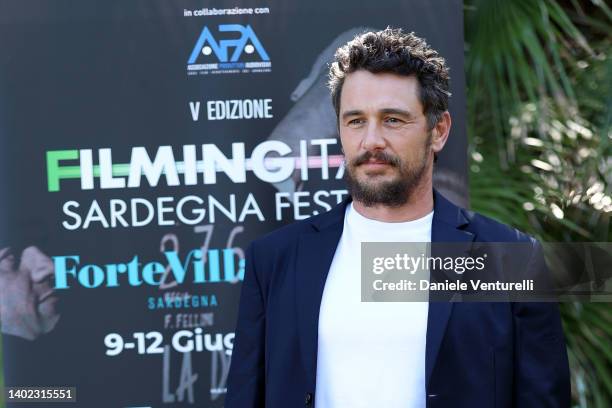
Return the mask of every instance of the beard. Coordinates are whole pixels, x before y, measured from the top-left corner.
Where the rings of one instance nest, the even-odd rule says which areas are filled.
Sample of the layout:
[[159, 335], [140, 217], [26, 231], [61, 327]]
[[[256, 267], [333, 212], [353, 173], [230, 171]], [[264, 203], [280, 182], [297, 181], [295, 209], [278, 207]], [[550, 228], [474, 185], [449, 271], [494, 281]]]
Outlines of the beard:
[[[347, 163], [345, 177], [349, 192], [353, 199], [360, 202], [367, 207], [382, 205], [390, 207], [398, 207], [407, 203], [421, 183], [426, 173], [428, 161], [427, 154], [423, 154], [420, 162], [412, 166], [398, 157], [382, 151], [368, 151]], [[383, 162], [398, 170], [398, 174], [393, 179], [380, 182], [376, 181], [375, 176], [369, 181], [360, 180], [357, 175], [357, 168], [372, 159]], [[428, 136], [424, 151], [428, 152], [431, 145], [431, 131]]]

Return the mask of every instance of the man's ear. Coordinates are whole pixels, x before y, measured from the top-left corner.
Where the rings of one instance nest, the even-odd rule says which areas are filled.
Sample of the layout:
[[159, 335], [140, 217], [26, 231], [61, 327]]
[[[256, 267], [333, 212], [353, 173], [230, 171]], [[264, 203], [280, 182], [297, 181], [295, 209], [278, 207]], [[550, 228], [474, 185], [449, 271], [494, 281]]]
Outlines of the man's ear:
[[437, 123], [432, 130], [432, 149], [434, 153], [438, 153], [442, 150], [446, 143], [450, 132], [451, 124], [452, 123], [450, 113], [446, 110], [442, 115], [440, 119]]

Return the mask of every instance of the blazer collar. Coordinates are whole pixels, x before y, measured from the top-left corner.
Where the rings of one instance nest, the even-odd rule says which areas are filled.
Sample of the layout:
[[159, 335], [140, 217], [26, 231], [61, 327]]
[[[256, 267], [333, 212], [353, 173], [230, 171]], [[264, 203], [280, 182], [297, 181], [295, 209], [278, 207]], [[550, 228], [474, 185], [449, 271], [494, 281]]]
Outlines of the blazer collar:
[[[309, 219], [313, 229], [302, 234], [299, 239], [296, 263], [296, 287], [297, 317], [302, 359], [311, 389], [315, 389], [316, 379], [316, 363], [318, 344], [318, 328], [320, 305], [327, 275], [343, 230], [345, 211], [352, 198], [348, 196], [328, 212]], [[473, 234], [462, 229], [470, 223], [463, 209], [457, 207], [434, 189], [434, 212], [432, 224], [432, 242], [464, 242], [468, 250], [474, 238]], [[430, 302], [428, 316], [426, 347], [426, 379], [428, 384], [436, 362], [440, 347], [451, 314], [453, 302]]]

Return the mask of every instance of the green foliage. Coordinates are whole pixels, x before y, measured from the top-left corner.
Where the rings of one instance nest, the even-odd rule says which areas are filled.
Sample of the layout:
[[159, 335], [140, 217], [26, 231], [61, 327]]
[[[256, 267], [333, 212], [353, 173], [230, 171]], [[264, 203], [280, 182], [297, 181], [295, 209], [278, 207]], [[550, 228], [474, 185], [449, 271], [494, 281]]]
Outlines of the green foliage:
[[[475, 0], [466, 2], [465, 14], [466, 46], [466, 72], [468, 88], [468, 133], [470, 137], [470, 193], [472, 208], [516, 227], [546, 241], [609, 241], [612, 236], [612, 193], [612, 132], [610, 124], [612, 100], [612, 67], [610, 38], [612, 14], [603, 2], [572, 2], [568, 4], [552, 0]], [[609, 304], [576, 304], [561, 304], [572, 373], [572, 391], [575, 407], [612, 407], [612, 311]]]

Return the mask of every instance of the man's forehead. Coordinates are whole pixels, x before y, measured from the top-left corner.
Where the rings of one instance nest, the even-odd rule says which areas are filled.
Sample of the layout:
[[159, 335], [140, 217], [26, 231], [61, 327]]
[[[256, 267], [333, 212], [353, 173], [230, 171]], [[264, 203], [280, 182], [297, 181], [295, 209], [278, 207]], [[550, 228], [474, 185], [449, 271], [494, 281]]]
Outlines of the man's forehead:
[[344, 86], [348, 85], [358, 84], [365, 85], [370, 84], [380, 86], [396, 86], [412, 88], [418, 86], [418, 78], [414, 75], [403, 75], [392, 72], [380, 72], [374, 73], [364, 69], [360, 69], [347, 74], [344, 80]]
[[348, 74], [343, 85], [340, 103], [342, 116], [345, 112], [352, 111], [377, 112], [382, 113], [393, 110], [409, 112], [416, 115], [423, 110], [419, 98], [418, 81], [415, 76], [404, 76], [392, 73], [379, 73], [375, 74], [362, 70]]

